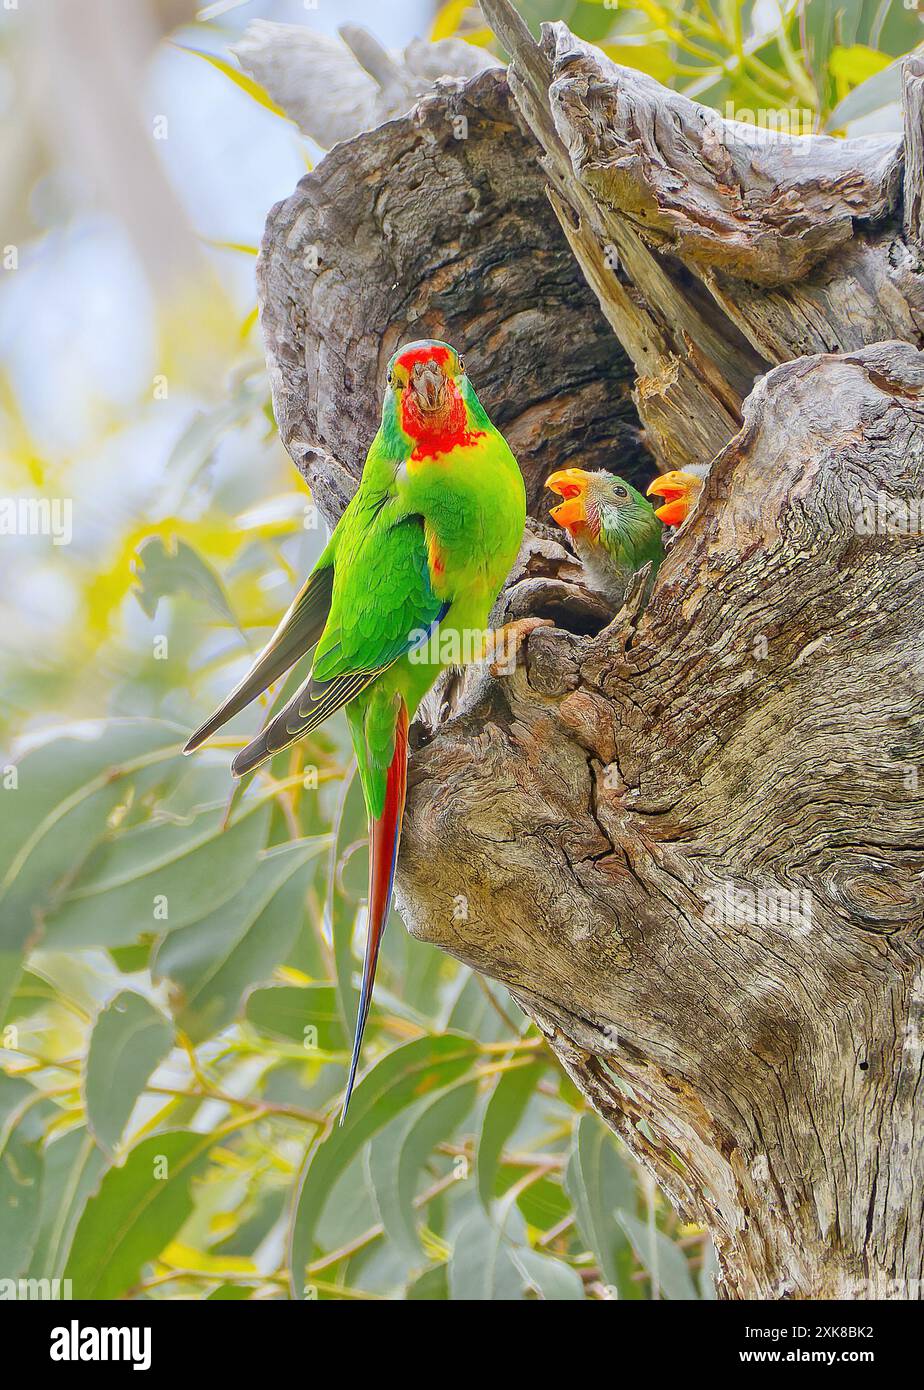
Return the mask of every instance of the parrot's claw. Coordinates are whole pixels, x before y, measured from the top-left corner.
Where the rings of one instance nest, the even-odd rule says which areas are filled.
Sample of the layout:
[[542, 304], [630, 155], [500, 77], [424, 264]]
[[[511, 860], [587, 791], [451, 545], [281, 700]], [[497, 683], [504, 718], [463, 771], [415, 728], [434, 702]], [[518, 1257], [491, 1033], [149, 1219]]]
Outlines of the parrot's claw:
[[485, 659], [489, 664], [490, 673], [495, 677], [511, 675], [517, 666], [520, 652], [529, 635], [538, 628], [555, 626], [549, 618], [526, 617], [506, 624], [501, 628], [490, 632], [487, 637]]

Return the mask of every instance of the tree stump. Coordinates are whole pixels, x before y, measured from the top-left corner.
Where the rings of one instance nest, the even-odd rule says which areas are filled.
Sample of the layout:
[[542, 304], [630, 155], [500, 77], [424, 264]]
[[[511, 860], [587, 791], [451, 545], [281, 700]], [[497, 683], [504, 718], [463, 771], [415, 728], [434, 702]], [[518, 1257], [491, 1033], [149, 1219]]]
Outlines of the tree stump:
[[[924, 655], [919, 638], [924, 584], [924, 275], [922, 229], [924, 64], [905, 62], [905, 135], [857, 142], [767, 134], [727, 122], [550, 25], [537, 46], [505, 0], [482, 0], [485, 13], [513, 60], [510, 69], [443, 84], [407, 115], [336, 147], [270, 215], [258, 269], [261, 315], [281, 436], [331, 522], [350, 496], [378, 420], [385, 362], [400, 340], [436, 335], [460, 347], [479, 394], [522, 462], [533, 521], [497, 614], [552, 618], [527, 641], [522, 664], [506, 679], [478, 670], [446, 692], [417, 738], [397, 885], [409, 930], [505, 984], [546, 1035], [569, 1074], [686, 1216], [709, 1225], [727, 1298], [920, 1297], [924, 1286], [924, 791]], [[664, 467], [712, 463], [699, 507], [672, 543], [646, 606], [635, 591], [616, 615], [584, 588], [576, 559], [545, 524], [544, 476], [562, 466], [604, 467], [642, 481]]]

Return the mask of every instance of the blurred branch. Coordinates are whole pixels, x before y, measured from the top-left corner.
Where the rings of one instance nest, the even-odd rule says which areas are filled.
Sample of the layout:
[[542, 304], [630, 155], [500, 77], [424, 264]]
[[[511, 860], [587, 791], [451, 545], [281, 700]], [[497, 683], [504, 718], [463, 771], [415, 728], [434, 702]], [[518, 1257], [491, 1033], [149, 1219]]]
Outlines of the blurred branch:
[[[33, 15], [43, 56], [43, 88], [39, 97], [39, 112], [50, 146], [64, 153], [70, 167], [90, 181], [111, 213], [127, 230], [156, 292], [169, 300], [187, 291], [192, 283], [209, 283], [213, 276], [180, 202], [157, 156], [153, 127], [146, 127], [138, 101], [145, 65], [160, 34], [161, 23], [194, 15], [195, 4], [172, 4], [157, 12], [144, 0], [127, 6], [115, 0], [86, 0], [78, 6], [67, 0], [47, 0]], [[168, 138], [181, 138], [179, 113], [166, 112]]]
[[460, 40], [447, 38], [431, 45], [415, 39], [401, 52], [390, 53], [366, 30], [355, 24], [343, 24], [336, 39], [306, 27], [254, 20], [231, 50], [242, 65], [309, 138], [326, 148], [404, 113], [442, 77], [470, 77], [500, 63], [494, 55]]

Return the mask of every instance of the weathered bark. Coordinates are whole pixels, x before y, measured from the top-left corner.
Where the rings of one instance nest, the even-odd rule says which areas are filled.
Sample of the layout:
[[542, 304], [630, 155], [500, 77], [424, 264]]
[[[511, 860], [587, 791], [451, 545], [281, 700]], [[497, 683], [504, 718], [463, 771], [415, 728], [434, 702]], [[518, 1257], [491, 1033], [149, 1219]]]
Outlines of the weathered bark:
[[[906, 68], [906, 139], [872, 145], [815, 140], [795, 171], [792, 152], [711, 119], [708, 150], [700, 109], [586, 47], [557, 24], [535, 46], [504, 0], [482, 0], [513, 61], [512, 70], [442, 87], [408, 115], [334, 150], [270, 216], [259, 272], [263, 323], [281, 435], [332, 520], [351, 492], [376, 421], [384, 362], [401, 339], [434, 334], [461, 346], [477, 389], [522, 460], [534, 518], [543, 516], [542, 477], [565, 462], [635, 471], [714, 459], [699, 508], [672, 545], [646, 608], [635, 593], [615, 616], [581, 586], [579, 566], [537, 519], [497, 614], [552, 616], [557, 626], [535, 631], [513, 677], [470, 673], [414, 753], [399, 882], [409, 929], [505, 983], [543, 1030], [572, 1077], [683, 1210], [713, 1231], [728, 1297], [919, 1296], [924, 1288], [924, 970], [924, 809], [916, 772], [924, 757], [924, 660], [919, 645], [924, 546], [914, 508], [924, 493], [924, 359], [921, 332], [921, 69]], [[885, 496], [907, 506], [910, 535], [875, 526]], [[644, 443], [628, 395], [631, 361]]]

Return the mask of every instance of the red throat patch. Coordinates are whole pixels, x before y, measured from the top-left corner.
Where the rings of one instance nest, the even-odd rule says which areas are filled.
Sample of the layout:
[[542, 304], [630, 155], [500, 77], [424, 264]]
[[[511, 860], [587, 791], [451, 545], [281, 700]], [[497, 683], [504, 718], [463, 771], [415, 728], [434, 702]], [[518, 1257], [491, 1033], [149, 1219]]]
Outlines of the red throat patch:
[[[401, 424], [403, 431], [416, 443], [411, 457], [414, 462], [448, 453], [457, 447], [469, 445], [484, 435], [484, 431], [472, 431], [467, 428], [467, 414], [465, 404], [454, 381], [450, 379], [446, 384], [446, 401], [443, 411], [428, 413], [421, 411], [414, 392], [408, 388], [403, 391], [401, 397]], [[436, 356], [436, 352], [426, 352], [425, 360]], [[407, 355], [408, 359], [420, 357], [418, 353]], [[402, 365], [407, 365], [406, 359], [401, 358]]]

